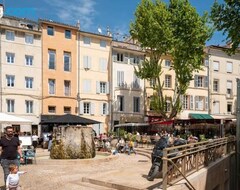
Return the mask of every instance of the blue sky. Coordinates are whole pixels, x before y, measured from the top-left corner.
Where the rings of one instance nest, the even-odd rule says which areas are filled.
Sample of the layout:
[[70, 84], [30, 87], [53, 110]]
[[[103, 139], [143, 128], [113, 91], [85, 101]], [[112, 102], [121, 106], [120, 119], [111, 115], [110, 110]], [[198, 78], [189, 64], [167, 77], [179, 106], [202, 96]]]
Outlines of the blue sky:
[[[1, 3], [5, 5], [5, 11], [8, 15], [26, 18], [36, 20], [39, 18], [48, 19], [55, 21], [62, 22], [68, 24], [75, 25], [79, 19], [81, 26], [81, 30], [86, 31], [93, 32], [97, 32], [99, 26], [104, 34], [108, 25], [115, 38], [120, 38], [124, 36], [128, 35], [129, 27], [130, 22], [134, 20], [134, 13], [138, 4], [142, 1], [140, 0], [43, 0], [39, 1], [33, 0], [0, 0]], [[205, 11], [209, 11], [214, 1], [215, 0], [190, 0], [191, 3], [201, 15]], [[206, 45], [224, 45], [224, 38], [221, 32], [215, 32], [215, 33], [211, 40]], [[219, 2], [223, 2], [223, 0], [219, 0]]]

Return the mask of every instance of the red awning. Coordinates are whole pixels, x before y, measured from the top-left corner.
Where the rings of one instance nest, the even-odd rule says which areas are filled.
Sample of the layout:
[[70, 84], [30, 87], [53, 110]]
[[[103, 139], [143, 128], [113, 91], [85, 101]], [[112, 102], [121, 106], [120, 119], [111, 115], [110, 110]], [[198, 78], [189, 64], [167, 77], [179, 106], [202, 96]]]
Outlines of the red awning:
[[161, 121], [151, 122], [148, 124], [158, 124], [165, 125], [169, 125], [173, 124], [174, 120], [169, 120], [171, 121]]

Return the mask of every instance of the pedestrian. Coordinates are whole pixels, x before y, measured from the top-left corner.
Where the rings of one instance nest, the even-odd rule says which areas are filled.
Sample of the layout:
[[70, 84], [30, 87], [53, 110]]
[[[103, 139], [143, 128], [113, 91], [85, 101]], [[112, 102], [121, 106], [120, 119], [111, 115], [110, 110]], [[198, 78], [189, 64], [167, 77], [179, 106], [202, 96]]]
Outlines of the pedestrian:
[[32, 136], [32, 145], [34, 148], [34, 150], [36, 150], [38, 143], [38, 137], [35, 132], [34, 132]]
[[1, 164], [3, 169], [4, 175], [4, 181], [6, 185], [6, 180], [9, 173], [9, 166], [10, 164], [14, 164], [18, 166], [19, 164], [18, 156], [20, 156], [20, 162], [23, 162], [23, 157], [22, 152], [20, 147], [20, 143], [18, 138], [13, 136], [13, 127], [11, 126], [7, 126], [6, 129], [6, 135], [1, 138], [0, 142], [1, 160]]
[[19, 183], [19, 176], [26, 173], [26, 171], [18, 171], [18, 166], [14, 164], [10, 164], [9, 167], [9, 171], [10, 173], [7, 178], [6, 183], [6, 190], [19, 190], [21, 189]]

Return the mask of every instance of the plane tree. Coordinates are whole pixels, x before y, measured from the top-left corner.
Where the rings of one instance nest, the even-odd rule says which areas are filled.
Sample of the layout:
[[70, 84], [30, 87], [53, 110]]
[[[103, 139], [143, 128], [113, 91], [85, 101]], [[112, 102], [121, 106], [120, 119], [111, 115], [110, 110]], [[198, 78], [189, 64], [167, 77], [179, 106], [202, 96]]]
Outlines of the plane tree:
[[227, 35], [226, 40], [231, 42], [232, 43], [231, 48], [226, 51], [230, 54], [234, 54], [239, 47], [240, 43], [240, 1], [238, 0], [225, 0], [223, 4], [219, 4], [216, 0], [214, 3], [211, 9], [211, 17], [215, 27], [218, 31], [223, 31], [223, 33]]
[[[130, 25], [130, 33], [133, 39], [136, 39], [139, 43], [147, 52], [147, 58], [139, 66], [135, 67], [135, 72], [138, 77], [143, 79], [156, 81], [153, 86], [155, 92], [151, 100], [151, 105], [154, 111], [161, 115], [164, 120], [169, 120], [175, 117], [181, 110], [181, 95], [185, 94], [191, 80], [193, 80], [193, 72], [202, 69], [205, 43], [211, 36], [211, 30], [207, 24], [208, 19], [207, 14], [200, 16], [194, 7], [192, 7], [188, 0], [172, 0], [167, 4], [160, 0], [153, 1], [149, 0], [142, 0], [135, 12], [135, 20]], [[161, 76], [163, 72], [162, 64], [164, 55], [171, 55], [171, 65], [170, 69], [175, 72], [175, 76], [173, 88], [174, 93], [170, 97], [164, 94], [164, 80], [161, 80]], [[170, 112], [167, 112], [167, 106], [170, 106]], [[170, 105], [166, 102], [170, 100]]]

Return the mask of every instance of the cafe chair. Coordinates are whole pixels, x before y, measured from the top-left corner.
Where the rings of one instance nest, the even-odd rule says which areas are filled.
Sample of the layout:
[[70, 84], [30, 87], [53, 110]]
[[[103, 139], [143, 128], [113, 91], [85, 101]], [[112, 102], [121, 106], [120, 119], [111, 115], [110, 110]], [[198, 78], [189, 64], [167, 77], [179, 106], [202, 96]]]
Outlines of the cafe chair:
[[25, 164], [28, 164], [28, 162], [30, 159], [32, 164], [36, 164], [36, 158], [34, 150], [30, 149], [26, 151], [24, 156]]

